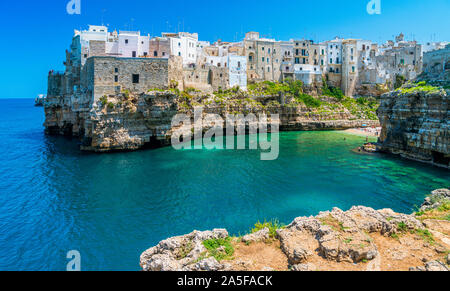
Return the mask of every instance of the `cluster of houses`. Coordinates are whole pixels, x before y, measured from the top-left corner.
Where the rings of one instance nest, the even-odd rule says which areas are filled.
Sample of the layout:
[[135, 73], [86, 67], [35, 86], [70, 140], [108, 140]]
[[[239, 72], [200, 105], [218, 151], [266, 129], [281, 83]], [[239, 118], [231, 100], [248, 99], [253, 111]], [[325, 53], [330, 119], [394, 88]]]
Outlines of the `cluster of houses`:
[[[160, 66], [161, 62], [155, 64], [154, 59], [168, 60], [167, 78], [172, 79], [184, 88], [189, 87], [211, 92], [238, 86], [245, 91], [248, 83], [264, 81], [284, 81], [288, 79], [302, 81], [305, 86], [321, 86], [324, 79], [330, 86], [341, 88], [346, 96], [355, 96], [365, 94], [361, 91], [380, 86], [391, 89], [399, 75], [406, 80], [415, 78], [423, 69], [436, 70], [436, 66], [429, 63], [441, 57], [439, 51], [448, 51], [448, 43], [438, 42], [422, 45], [414, 41], [406, 41], [404, 35], [400, 34], [393, 40], [381, 45], [368, 40], [338, 38], [319, 43], [305, 39], [295, 39], [284, 41], [261, 37], [258, 32], [248, 32], [241, 42], [224, 42], [219, 40], [214, 43], [199, 40], [198, 33], [163, 33], [158, 37], [143, 35], [138, 31], [109, 31], [106, 26], [89, 26], [89, 30], [75, 31], [70, 50], [66, 51], [66, 75], [71, 74], [68, 91], [76, 91], [82, 82], [83, 76], [100, 70], [84, 68], [92, 57], [102, 57], [107, 59], [130, 65], [125, 68], [128, 75], [120, 75], [118, 67], [110, 66], [111, 80], [108, 84], [111, 88], [128, 88], [130, 83], [135, 84], [143, 80], [155, 80], [153, 75], [145, 75], [146, 66]], [[448, 70], [448, 54], [445, 54], [437, 70]], [[135, 65], [141, 72], [130, 72], [137, 60], [142, 60], [142, 65]], [[109, 74], [109, 71], [102, 70], [102, 74]], [[140, 73], [145, 74], [139, 79]]]

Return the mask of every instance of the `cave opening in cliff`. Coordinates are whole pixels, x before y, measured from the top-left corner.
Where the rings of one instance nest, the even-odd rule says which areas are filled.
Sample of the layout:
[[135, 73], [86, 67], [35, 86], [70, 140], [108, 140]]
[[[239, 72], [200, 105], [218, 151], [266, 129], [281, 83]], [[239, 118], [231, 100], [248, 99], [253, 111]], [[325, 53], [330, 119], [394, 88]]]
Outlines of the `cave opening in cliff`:
[[443, 154], [445, 153], [435, 152], [437, 151], [432, 151], [433, 162], [437, 164], [448, 166], [450, 163], [450, 156]]

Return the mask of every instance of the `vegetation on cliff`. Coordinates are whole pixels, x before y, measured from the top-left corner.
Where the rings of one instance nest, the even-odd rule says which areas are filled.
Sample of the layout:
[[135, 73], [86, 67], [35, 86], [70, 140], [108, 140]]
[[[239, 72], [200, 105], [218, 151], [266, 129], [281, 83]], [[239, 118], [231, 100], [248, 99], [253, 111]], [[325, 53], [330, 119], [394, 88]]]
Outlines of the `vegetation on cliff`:
[[421, 93], [435, 94], [439, 93], [442, 89], [441, 87], [432, 85], [425, 81], [414, 82], [409, 82], [404, 85], [396, 90], [396, 92], [400, 92], [403, 95], [417, 93], [423, 92]]
[[194, 89], [188, 88], [179, 94], [178, 102], [181, 109], [185, 111], [192, 110], [193, 107], [200, 105], [210, 107], [215, 106], [236, 114], [239, 113], [259, 112], [264, 111], [268, 112], [285, 107], [304, 107], [307, 112], [308, 118], [323, 118], [336, 119], [334, 116], [347, 113], [353, 116], [349, 119], [360, 119], [377, 120], [376, 111], [378, 107], [378, 101], [372, 97], [360, 97], [357, 99], [345, 96], [339, 88], [328, 87], [325, 82], [320, 96], [315, 97], [304, 92], [304, 87], [301, 81], [287, 81], [282, 83], [266, 81], [265, 82], [249, 84], [247, 91], [243, 91], [238, 86], [227, 90], [219, 90], [211, 94], [206, 94]]

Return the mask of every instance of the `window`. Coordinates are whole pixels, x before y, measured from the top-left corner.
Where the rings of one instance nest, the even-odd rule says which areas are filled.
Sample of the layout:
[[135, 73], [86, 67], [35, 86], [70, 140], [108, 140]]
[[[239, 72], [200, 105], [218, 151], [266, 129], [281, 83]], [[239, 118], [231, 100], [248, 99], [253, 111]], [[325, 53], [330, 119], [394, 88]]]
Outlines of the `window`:
[[238, 62], [238, 68], [241, 68], [241, 64], [242, 63]]
[[144, 56], [147, 56], [149, 54], [146, 52], [144, 52]]
[[339, 68], [336, 68], [336, 73], [339, 73]]
[[295, 64], [299, 64], [300, 62], [299, 58], [295, 58]]
[[339, 58], [336, 58], [336, 64], [339, 64]]
[[330, 58], [330, 64], [334, 63], [333, 62], [332, 58]]
[[128, 44], [129, 40], [128, 42], [128, 39], [125, 39], [125, 44]]
[[355, 67], [353, 65], [352, 67], [352, 71], [354, 74], [355, 71]]
[[270, 55], [270, 49], [269, 47], [268, 52]]
[[158, 52], [156, 51], [154, 51], [154, 57], [157, 57], [158, 56]]
[[165, 56], [167, 54], [164, 52], [163, 51], [162, 56]]
[[132, 83], [134, 84], [138, 84], [139, 82], [139, 76], [140, 78], [139, 74], [133, 74], [132, 77]]
[[267, 71], [270, 72], [270, 67], [267, 67]]
[[322, 58], [321, 63], [322, 67], [324, 64], [324, 60]]
[[264, 49], [266, 48], [262, 47], [262, 51], [266, 50]]
[[249, 61], [252, 62], [253, 58], [253, 56], [251, 55], [249, 55]]
[[181, 52], [178, 52], [178, 56], [181, 56]]
[[115, 73], [118, 73], [119, 69], [118, 71], [118, 68], [115, 68]]
[[269, 63], [269, 58], [267, 58], [267, 63]]
[[87, 58], [89, 56], [86, 54], [84, 54], [84, 58]]
[[264, 56], [263, 58], [262, 56], [262, 62], [266, 61], [265, 60]]
[[116, 75], [114, 78], [114, 82], [116, 82], [117, 84], [118, 80], [118, 76]]
[[132, 57], [135, 58], [137, 54], [136, 55], [136, 51], [133, 51], [132, 53]]

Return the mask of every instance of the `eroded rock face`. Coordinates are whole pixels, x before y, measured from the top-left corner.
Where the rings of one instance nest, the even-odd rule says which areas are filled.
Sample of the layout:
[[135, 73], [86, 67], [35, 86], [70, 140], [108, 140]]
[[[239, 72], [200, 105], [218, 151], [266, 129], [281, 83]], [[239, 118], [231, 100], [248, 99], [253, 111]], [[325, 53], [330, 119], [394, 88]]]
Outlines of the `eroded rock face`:
[[420, 209], [421, 211], [425, 211], [438, 208], [440, 206], [444, 203], [446, 202], [450, 202], [450, 190], [448, 189], [440, 189], [432, 191], [432, 192], [430, 196], [426, 197]]
[[420, 91], [409, 93], [401, 93], [401, 91], [396, 91], [382, 95], [380, 107], [377, 112], [382, 128], [381, 135], [379, 141], [382, 150], [391, 153], [400, 155], [403, 157], [450, 168], [450, 121], [449, 115], [450, 109], [450, 98], [448, 94], [445, 90], [441, 90], [428, 92], [424, 91]]
[[[45, 105], [45, 121], [44, 125], [48, 134], [75, 136], [80, 138], [82, 142], [81, 150], [101, 152], [135, 150], [149, 146], [154, 147], [170, 145], [172, 132], [178, 128], [172, 128], [172, 119], [178, 113], [187, 114], [193, 123], [193, 112], [181, 96], [173, 91], [152, 91], [141, 94], [122, 93], [112, 96], [104, 96], [102, 100], [94, 102], [82, 94], [78, 96], [49, 96]], [[360, 127], [364, 124], [371, 126], [379, 126], [378, 120], [359, 119], [338, 103], [336, 108], [325, 114], [313, 108], [308, 108], [301, 104], [294, 106], [282, 106], [278, 104], [268, 105], [263, 108], [259, 103], [244, 104], [245, 100], [241, 99], [242, 103], [216, 103], [212, 101], [205, 102], [205, 98], [211, 98], [200, 94], [195, 101], [202, 102], [204, 115], [209, 114], [217, 114], [224, 119], [227, 114], [239, 112], [247, 114], [255, 113], [279, 114], [280, 120], [279, 127], [281, 131], [313, 130], [334, 130]], [[204, 131], [209, 128], [205, 125]]]
[[297, 218], [289, 225], [285, 228], [277, 231], [281, 242], [281, 248], [288, 258], [290, 264], [293, 265], [301, 264], [306, 261], [317, 248], [324, 258], [340, 262], [353, 262], [368, 261], [374, 259], [378, 253], [377, 248], [367, 234], [375, 232], [386, 235], [397, 232], [399, 223], [404, 223], [407, 227], [412, 229], [423, 228], [423, 224], [410, 215], [397, 214], [392, 211], [387, 209], [376, 211], [370, 208], [359, 206], [353, 208], [346, 212], [336, 208], [329, 212], [322, 212], [317, 217], [301, 218]]
[[226, 265], [218, 263], [213, 257], [203, 258], [203, 256], [207, 251], [202, 242], [209, 239], [228, 238], [228, 232], [223, 229], [215, 229], [212, 231], [205, 231], [203, 232], [195, 231], [187, 235], [170, 238], [161, 242], [156, 246], [149, 249], [142, 254], [140, 260], [140, 264], [144, 271], [216, 271], [225, 269]]

